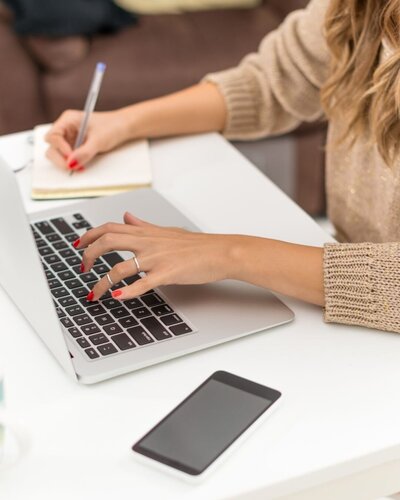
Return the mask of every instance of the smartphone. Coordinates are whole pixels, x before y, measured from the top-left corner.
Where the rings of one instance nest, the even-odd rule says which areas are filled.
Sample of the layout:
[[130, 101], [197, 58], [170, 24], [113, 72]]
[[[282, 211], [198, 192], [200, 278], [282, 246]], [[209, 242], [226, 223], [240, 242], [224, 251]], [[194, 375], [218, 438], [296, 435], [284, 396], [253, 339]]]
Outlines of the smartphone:
[[281, 397], [281, 393], [276, 390], [224, 371], [218, 371], [214, 373], [136, 443], [131, 447], [137, 458], [145, 459], [146, 462], [190, 480], [200, 480], [215, 467], [233, 446], [243, 441], [254, 427], [269, 415]]

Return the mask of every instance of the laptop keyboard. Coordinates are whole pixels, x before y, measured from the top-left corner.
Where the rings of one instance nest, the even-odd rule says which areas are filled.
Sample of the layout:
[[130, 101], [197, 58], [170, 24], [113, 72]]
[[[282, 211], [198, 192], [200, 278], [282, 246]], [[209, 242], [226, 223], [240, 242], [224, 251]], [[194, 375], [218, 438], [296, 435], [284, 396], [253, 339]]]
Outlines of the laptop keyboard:
[[[140, 297], [124, 301], [114, 300], [109, 291], [97, 302], [87, 302], [86, 297], [93, 285], [117, 263], [124, 260], [116, 251], [106, 254], [97, 260], [90, 272], [80, 273], [83, 250], [75, 250], [71, 244], [91, 227], [81, 213], [71, 215], [33, 223], [31, 227], [60, 321], [70, 338], [84, 353], [88, 359], [93, 360], [147, 346], [194, 332], [193, 326], [165, 300], [159, 291], [151, 290]], [[140, 279], [140, 275], [134, 275], [115, 285], [111, 290], [131, 284]]]

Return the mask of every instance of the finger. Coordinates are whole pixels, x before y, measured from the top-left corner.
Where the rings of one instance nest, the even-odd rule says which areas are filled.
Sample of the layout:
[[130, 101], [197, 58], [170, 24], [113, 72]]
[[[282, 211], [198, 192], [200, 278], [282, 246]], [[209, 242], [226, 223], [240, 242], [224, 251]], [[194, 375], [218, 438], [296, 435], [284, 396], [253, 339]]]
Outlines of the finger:
[[83, 248], [87, 247], [95, 241], [101, 237], [106, 234], [135, 234], [134, 230], [126, 225], [117, 223], [109, 222], [95, 228], [91, 229], [81, 236], [79, 243], [74, 248]]
[[129, 212], [125, 212], [123, 218], [125, 223], [131, 226], [138, 227], [146, 229], [151, 229], [157, 231], [157, 234], [161, 236], [162, 234], [167, 235], [168, 231], [174, 233], [181, 233], [186, 231], [181, 228], [158, 226], [138, 218]]
[[50, 147], [46, 152], [46, 157], [54, 164], [60, 167], [65, 168], [66, 166], [66, 159], [62, 156], [60, 152], [52, 147]]
[[141, 227], [157, 227], [152, 224], [148, 222], [146, 222], [140, 219], [129, 212], [125, 212], [123, 218], [124, 222], [129, 225]]
[[[108, 273], [111, 280], [114, 284], [120, 283], [123, 279], [136, 274], [136, 266], [132, 258], [122, 262], [115, 265]], [[96, 284], [92, 289], [93, 295], [91, 295], [92, 299], [90, 300], [97, 300], [112, 287], [106, 275], [104, 275]]]
[[97, 258], [111, 251], [123, 251], [140, 252], [142, 245], [138, 243], [138, 239], [133, 237], [132, 235], [115, 233], [106, 233], [95, 241], [88, 247], [85, 250], [82, 257], [82, 262], [86, 272], [90, 270]]
[[99, 151], [99, 148], [96, 141], [92, 138], [88, 138], [83, 144], [83, 145], [73, 151], [69, 157], [69, 161], [71, 162], [75, 161], [81, 165], [85, 165], [91, 161], [95, 157]]
[[163, 284], [165, 284], [161, 275], [156, 273], [148, 273], [147, 275], [128, 286], [122, 287], [115, 290], [112, 293], [113, 298], [123, 301], [140, 296], [152, 289], [160, 286]]
[[62, 135], [58, 134], [52, 134], [51, 139], [48, 141], [51, 146], [52, 147], [57, 150], [66, 158], [72, 153], [72, 148], [70, 144], [66, 141]]

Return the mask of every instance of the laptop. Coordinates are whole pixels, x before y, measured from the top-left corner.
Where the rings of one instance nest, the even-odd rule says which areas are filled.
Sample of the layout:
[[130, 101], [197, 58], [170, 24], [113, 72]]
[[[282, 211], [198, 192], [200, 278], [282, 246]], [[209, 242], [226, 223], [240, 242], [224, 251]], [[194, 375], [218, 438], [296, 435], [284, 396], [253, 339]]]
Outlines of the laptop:
[[[120, 260], [131, 257], [130, 252], [111, 252], [98, 259], [90, 273], [80, 273], [81, 252], [74, 249], [71, 243], [89, 228], [111, 221], [121, 222], [124, 211], [128, 210], [139, 217], [159, 225], [174, 226], [200, 231], [193, 223], [153, 189], [140, 189], [113, 196], [91, 199], [29, 215], [25, 212], [15, 175], [4, 161], [0, 159], [0, 197], [2, 204], [0, 223], [2, 242], [0, 246], [0, 283], [47, 347], [69, 376], [84, 384], [94, 383], [289, 322], [294, 318], [293, 312], [268, 291], [245, 283], [228, 280], [211, 284], [191, 286], [169, 286], [156, 289], [129, 301], [122, 302], [114, 300], [109, 293], [96, 302], [87, 302], [85, 298], [95, 282]], [[136, 274], [117, 286], [131, 283], [142, 277]]]

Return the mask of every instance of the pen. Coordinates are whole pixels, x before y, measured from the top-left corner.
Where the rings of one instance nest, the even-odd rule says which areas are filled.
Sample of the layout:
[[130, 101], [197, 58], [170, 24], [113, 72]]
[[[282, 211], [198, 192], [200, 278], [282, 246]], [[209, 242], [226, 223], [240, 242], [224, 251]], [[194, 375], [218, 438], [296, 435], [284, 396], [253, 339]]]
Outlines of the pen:
[[[80, 147], [84, 140], [90, 116], [93, 111], [95, 107], [98, 96], [106, 67], [106, 63], [99, 62], [96, 66], [92, 81], [89, 90], [86, 100], [84, 110], [84, 116], [79, 129], [78, 135], [75, 142], [74, 149], [76, 149]], [[73, 170], [71, 168], [70, 175], [73, 175]]]

